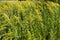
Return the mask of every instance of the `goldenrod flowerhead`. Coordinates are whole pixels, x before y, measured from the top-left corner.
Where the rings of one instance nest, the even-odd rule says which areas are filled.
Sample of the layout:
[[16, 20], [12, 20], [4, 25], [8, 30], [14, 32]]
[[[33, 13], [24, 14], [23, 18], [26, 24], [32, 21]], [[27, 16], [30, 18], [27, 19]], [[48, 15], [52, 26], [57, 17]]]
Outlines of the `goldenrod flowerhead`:
[[5, 10], [9, 10], [9, 7], [7, 5], [3, 5], [2, 9]]
[[21, 3], [16, 5], [19, 11], [20, 9], [20, 11], [24, 10], [24, 8]]
[[28, 4], [26, 5], [30, 5], [30, 2], [29, 1], [25, 2]]
[[35, 7], [36, 9], [36, 7], [35, 3], [31, 3], [32, 7]]

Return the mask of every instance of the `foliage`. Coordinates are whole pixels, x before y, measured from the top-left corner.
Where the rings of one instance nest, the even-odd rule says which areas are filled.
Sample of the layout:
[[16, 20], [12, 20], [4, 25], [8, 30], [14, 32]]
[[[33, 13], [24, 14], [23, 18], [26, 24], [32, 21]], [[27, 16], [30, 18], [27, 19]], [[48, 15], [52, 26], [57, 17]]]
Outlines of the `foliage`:
[[46, 2], [32, 2], [26, 1], [24, 2], [0, 2], [0, 40], [60, 40], [60, 10], [59, 12], [60, 8], [60, 5], [58, 3], [48, 2], [50, 1]]

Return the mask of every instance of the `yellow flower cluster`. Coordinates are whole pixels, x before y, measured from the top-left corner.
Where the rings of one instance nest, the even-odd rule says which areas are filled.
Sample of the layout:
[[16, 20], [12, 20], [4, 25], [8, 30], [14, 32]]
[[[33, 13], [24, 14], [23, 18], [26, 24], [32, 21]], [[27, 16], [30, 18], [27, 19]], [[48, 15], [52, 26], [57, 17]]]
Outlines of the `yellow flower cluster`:
[[15, 19], [19, 24], [20, 20], [19, 22], [19, 17], [15, 16], [14, 17]]
[[48, 4], [51, 6], [55, 6], [53, 7], [57, 6], [60, 6], [58, 3], [50, 2], [48, 0]]
[[23, 9], [22, 4], [18, 2], [18, 4], [17, 2], [15, 6], [17, 7], [17, 9], [21, 11]]
[[3, 5], [2, 9], [5, 10], [9, 10], [11, 8], [6, 5]]
[[36, 8], [35, 11], [36, 15], [39, 15], [40, 14], [38, 10]]
[[30, 2], [29, 1], [25, 2], [28, 4], [26, 5], [30, 5]]
[[36, 8], [37, 6], [36, 7], [35, 3], [31, 3], [32, 6]]

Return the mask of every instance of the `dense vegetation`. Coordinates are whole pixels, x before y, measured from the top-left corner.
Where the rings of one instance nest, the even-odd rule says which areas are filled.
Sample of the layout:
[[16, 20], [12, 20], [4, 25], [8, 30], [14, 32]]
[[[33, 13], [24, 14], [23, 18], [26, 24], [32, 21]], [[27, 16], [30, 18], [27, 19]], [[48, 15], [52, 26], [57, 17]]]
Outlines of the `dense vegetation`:
[[59, 12], [60, 8], [60, 4], [47, 1], [48, 2], [35, 2], [29, 1], [31, 2], [27, 1], [23, 2], [24, 1], [20, 2], [0, 2], [0, 40], [60, 40], [60, 10]]
[[0, 0], [1, 1], [52, 1], [53, 2], [60, 3], [60, 0]]

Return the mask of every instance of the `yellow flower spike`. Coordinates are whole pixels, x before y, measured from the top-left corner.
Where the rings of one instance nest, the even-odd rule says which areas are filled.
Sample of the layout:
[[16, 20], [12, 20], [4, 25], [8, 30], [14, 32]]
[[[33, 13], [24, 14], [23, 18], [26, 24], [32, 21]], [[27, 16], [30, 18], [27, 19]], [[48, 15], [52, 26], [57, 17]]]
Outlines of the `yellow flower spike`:
[[54, 12], [49, 4], [46, 3], [47, 7], [47, 8], [50, 12], [54, 14]]
[[58, 3], [50, 2], [48, 0], [48, 4], [51, 6], [55, 6], [53, 7], [57, 6], [60, 6]]
[[16, 19], [18, 19], [18, 17], [16, 16], [13, 17]]
[[7, 14], [3, 13], [3, 15], [5, 19], [9, 24], [13, 26], [10, 20], [10, 19]]
[[36, 3], [32, 3], [30, 4], [34, 7], [38, 7], [34, 4]]
[[7, 14], [3, 13], [3, 17], [4, 16], [6, 20], [10, 21], [10, 20]]
[[11, 36], [13, 36], [13, 32], [11, 32], [10, 28], [7, 34], [6, 32], [7, 36], [13, 37]]
[[3, 5], [3, 8], [1, 9], [5, 10], [9, 10], [9, 7], [7, 5]]
[[30, 5], [30, 2], [29, 1], [25, 2], [28, 4], [26, 5]]
[[37, 15], [37, 17], [38, 21], [42, 21], [42, 19], [41, 15]]
[[38, 10], [36, 8], [35, 11], [36, 15], [39, 15], [40, 14]]
[[30, 31], [26, 31], [28, 32], [28, 40], [31, 40], [31, 35]]
[[18, 5], [18, 10], [23, 10], [23, 9], [22, 5]]
[[42, 21], [42, 19], [41, 12], [39, 12], [36, 8], [35, 13], [37, 17], [36, 18], [41, 21]]
[[1, 26], [0, 31], [1, 31], [5, 29], [7, 28], [5, 27], [2, 28]]
[[19, 23], [20, 23], [19, 18], [20, 17], [14, 16], [15, 20]]
[[31, 12], [28, 19], [31, 23], [33, 20], [35, 19], [33, 18]]
[[21, 3], [17, 3], [16, 6], [20, 12], [21, 11], [25, 9], [24, 8]]

